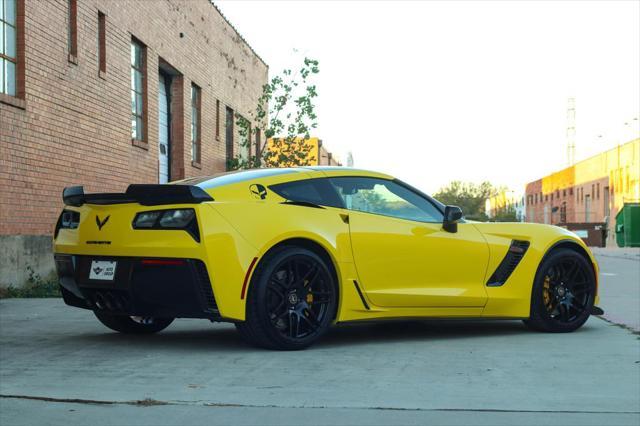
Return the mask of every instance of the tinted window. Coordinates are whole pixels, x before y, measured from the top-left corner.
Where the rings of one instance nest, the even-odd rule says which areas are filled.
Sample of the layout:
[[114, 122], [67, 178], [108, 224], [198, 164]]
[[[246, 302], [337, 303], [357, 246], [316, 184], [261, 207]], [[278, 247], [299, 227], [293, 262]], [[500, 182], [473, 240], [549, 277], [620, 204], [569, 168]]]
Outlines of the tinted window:
[[335, 186], [347, 209], [417, 221], [438, 223], [442, 222], [443, 216], [434, 204], [418, 194], [393, 181], [383, 179], [354, 177], [330, 178], [331, 183]]
[[343, 207], [341, 200], [332, 186], [326, 179], [321, 178], [319, 179], [309, 179], [283, 183], [270, 186], [269, 188], [282, 197], [290, 201], [307, 202], [324, 206]]

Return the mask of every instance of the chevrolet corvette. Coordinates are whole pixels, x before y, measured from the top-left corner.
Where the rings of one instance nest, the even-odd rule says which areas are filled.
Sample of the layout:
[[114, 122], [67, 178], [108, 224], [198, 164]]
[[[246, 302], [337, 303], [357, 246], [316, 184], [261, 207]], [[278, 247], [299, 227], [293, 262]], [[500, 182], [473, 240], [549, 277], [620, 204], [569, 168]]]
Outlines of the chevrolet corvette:
[[85, 193], [82, 186], [66, 187], [63, 192], [64, 207], [54, 230], [54, 256], [63, 299], [67, 305], [91, 310], [104, 326], [122, 333], [154, 333], [165, 329], [176, 318], [197, 318], [234, 323], [241, 336], [251, 344], [270, 349], [291, 350], [309, 347], [337, 323], [404, 318], [450, 318], [521, 319], [530, 329], [549, 332], [571, 332], [582, 326], [592, 314], [602, 314], [598, 301], [598, 266], [589, 248], [573, 233], [560, 227], [529, 223], [484, 223], [465, 220], [461, 208], [445, 205], [409, 185], [386, 174], [340, 167], [304, 167], [281, 169], [261, 169], [186, 179], [168, 184], [131, 184], [124, 193]]

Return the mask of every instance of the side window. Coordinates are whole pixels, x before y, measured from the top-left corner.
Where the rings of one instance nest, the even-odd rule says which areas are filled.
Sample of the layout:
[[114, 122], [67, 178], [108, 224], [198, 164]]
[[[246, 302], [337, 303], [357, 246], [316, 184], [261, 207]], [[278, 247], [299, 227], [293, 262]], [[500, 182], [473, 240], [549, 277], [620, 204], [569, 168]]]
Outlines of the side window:
[[337, 178], [330, 178], [331, 183], [335, 186], [345, 205], [348, 209], [415, 221], [437, 223], [442, 222], [443, 216], [436, 206], [428, 200], [399, 184], [389, 180], [374, 178], [350, 177], [341, 177]]
[[309, 179], [283, 183], [269, 186], [269, 188], [282, 197], [290, 201], [303, 202], [307, 202], [319, 205], [342, 208], [342, 203], [335, 190], [327, 180], [323, 178], [317, 179]]

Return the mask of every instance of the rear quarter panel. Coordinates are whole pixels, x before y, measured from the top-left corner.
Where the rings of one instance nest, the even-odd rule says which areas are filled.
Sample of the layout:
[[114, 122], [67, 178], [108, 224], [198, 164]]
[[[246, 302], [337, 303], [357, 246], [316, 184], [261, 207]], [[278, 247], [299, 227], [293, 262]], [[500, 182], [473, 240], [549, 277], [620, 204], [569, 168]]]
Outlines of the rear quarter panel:
[[[332, 208], [316, 208], [261, 201], [238, 202], [230, 201], [228, 202], [210, 203], [209, 207], [226, 220], [228, 226], [235, 231], [228, 234], [232, 239], [242, 239], [253, 248], [249, 256], [242, 256], [239, 260], [242, 270], [247, 271], [254, 258], [258, 258], [258, 263], [270, 249], [281, 242], [296, 238], [303, 238], [314, 242], [324, 248], [331, 258], [336, 269], [340, 286], [341, 304], [350, 299], [350, 293], [345, 300], [342, 283], [355, 278], [348, 226], [340, 216], [341, 210]], [[214, 288], [214, 291], [224, 292], [226, 309], [229, 317], [244, 319], [245, 313], [245, 300], [240, 298], [244, 277], [229, 270], [225, 272], [225, 267], [219, 268], [214, 265], [225, 263], [219, 259], [225, 256], [224, 250], [209, 248], [210, 262], [216, 271], [220, 270], [223, 289]], [[237, 242], [229, 241], [223, 245], [227, 247], [237, 246]], [[215, 245], [207, 239], [207, 246]], [[276, 194], [270, 194], [271, 198]]]
[[[278, 183], [324, 176], [319, 171], [297, 171], [293, 173], [269, 176], [265, 178], [246, 179], [232, 184], [212, 187], [205, 189], [216, 201], [205, 206], [211, 210], [207, 215], [212, 226], [205, 231], [208, 260], [214, 276], [212, 280], [219, 307], [222, 315], [230, 319], [245, 320], [245, 298], [241, 297], [245, 277], [248, 271], [248, 288], [255, 269], [249, 270], [254, 258], [259, 262], [272, 247], [286, 240], [300, 238], [312, 241], [324, 248], [331, 258], [336, 269], [339, 285], [350, 277], [355, 278], [348, 226], [340, 217], [341, 209], [328, 207], [322, 208], [282, 204], [286, 200], [268, 188]], [[343, 292], [341, 288], [340, 308], [353, 297], [358, 297], [354, 290]], [[262, 185], [267, 189], [266, 196], [263, 200], [251, 191], [252, 185]]]

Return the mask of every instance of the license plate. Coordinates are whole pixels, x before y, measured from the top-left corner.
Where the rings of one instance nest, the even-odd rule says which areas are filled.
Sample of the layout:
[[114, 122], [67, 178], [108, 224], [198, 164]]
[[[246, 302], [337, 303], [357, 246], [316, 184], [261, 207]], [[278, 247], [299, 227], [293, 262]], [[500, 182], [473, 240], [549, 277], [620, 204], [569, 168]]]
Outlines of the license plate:
[[115, 276], [116, 267], [117, 261], [102, 261], [94, 260], [91, 264], [89, 279], [94, 280], [113, 281]]

